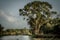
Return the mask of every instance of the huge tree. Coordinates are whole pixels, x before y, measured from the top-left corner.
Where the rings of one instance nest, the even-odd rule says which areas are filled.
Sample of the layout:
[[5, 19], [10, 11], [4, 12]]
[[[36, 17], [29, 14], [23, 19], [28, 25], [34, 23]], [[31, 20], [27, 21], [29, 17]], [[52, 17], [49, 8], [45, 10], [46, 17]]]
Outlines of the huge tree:
[[[56, 12], [51, 10], [52, 8], [52, 6], [47, 2], [35, 1], [33, 2], [31, 2], [25, 5], [23, 9], [19, 9], [20, 14], [21, 16], [25, 16], [29, 18], [27, 20], [29, 21], [27, 21], [30, 26], [32, 33], [33, 34], [37, 35], [41, 33], [41, 30], [40, 32], [41, 28], [41, 26], [42, 28], [45, 23], [45, 26], [52, 27], [53, 25], [49, 23], [52, 19], [51, 16], [51, 15], [56, 14]], [[24, 19], [25, 19], [25, 18], [24, 17]]]

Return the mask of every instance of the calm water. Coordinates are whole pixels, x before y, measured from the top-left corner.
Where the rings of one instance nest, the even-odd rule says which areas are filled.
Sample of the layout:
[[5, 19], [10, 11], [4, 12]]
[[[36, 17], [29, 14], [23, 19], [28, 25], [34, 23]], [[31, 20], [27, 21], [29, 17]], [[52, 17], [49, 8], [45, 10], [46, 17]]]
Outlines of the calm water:
[[[5, 36], [0, 38], [0, 40], [31, 40], [31, 37], [27, 36], [20, 35], [18, 36]], [[60, 38], [41, 38], [41, 40], [60, 40]], [[36, 40], [35, 38], [34, 40]]]
[[5, 36], [1, 38], [0, 39], [1, 40], [28, 40], [32, 39], [28, 36], [24, 36], [20, 35], [18, 36]]

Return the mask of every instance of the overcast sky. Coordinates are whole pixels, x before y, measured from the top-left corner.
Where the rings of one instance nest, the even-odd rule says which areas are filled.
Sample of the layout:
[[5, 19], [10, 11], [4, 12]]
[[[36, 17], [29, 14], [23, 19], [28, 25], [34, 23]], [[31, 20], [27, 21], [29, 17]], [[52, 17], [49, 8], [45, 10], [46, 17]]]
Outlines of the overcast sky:
[[[23, 6], [32, 1], [36, 1], [34, 0], [0, 0], [0, 24], [2, 24], [2, 25], [5, 29], [18, 28], [18, 29], [26, 27], [29, 28], [29, 25], [27, 25], [27, 21], [25, 20], [24, 22], [23, 17], [19, 16], [19, 9], [25, 7]], [[60, 10], [60, 0], [36, 0], [39, 1], [46, 1], [50, 3], [53, 7], [53, 10], [57, 11], [59, 14]]]

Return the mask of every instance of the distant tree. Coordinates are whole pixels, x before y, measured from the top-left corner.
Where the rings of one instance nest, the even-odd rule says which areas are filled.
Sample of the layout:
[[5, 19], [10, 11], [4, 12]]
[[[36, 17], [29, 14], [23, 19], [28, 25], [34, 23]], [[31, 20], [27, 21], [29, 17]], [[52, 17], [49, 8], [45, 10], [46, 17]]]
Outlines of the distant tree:
[[[41, 30], [40, 32], [41, 28], [41, 26], [42, 28], [45, 23], [45, 26], [49, 27], [52, 26], [49, 22], [52, 20], [51, 15], [56, 14], [56, 12], [55, 11], [51, 11], [52, 7], [48, 2], [35, 1], [33, 2], [31, 2], [25, 5], [23, 9], [19, 9], [20, 15], [26, 17], [24, 16], [28, 17], [27, 21], [30, 26], [31, 30], [32, 28], [32, 33], [36, 35], [40, 34]], [[24, 17], [24, 19], [25, 19], [25, 18]]]
[[0, 25], [0, 32], [3, 31], [4, 27], [2, 27], [1, 23]]

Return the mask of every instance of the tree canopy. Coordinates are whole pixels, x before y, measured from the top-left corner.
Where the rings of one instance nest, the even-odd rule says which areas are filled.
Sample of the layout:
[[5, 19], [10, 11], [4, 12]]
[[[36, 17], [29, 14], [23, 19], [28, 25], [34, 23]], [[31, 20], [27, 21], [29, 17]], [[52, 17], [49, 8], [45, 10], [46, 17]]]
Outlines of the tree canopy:
[[[40, 29], [41, 31], [41, 27], [42, 29], [44, 25], [45, 26], [50, 29], [51, 29], [51, 26], [52, 28], [55, 24], [53, 23], [58, 23], [53, 20], [55, 19], [52, 19], [51, 15], [58, 13], [56, 12], [51, 10], [52, 8], [51, 4], [50, 4], [47, 2], [35, 1], [31, 2], [29, 2], [29, 3], [25, 5], [23, 9], [19, 9], [20, 15], [23, 16], [27, 16], [29, 18], [27, 20], [29, 21], [27, 21], [30, 26], [31, 30], [33, 30], [32, 33], [36, 35], [40, 34], [41, 33]], [[25, 18], [24, 17], [24, 19], [25, 19]]]

